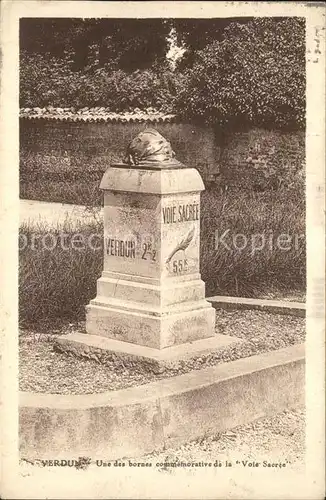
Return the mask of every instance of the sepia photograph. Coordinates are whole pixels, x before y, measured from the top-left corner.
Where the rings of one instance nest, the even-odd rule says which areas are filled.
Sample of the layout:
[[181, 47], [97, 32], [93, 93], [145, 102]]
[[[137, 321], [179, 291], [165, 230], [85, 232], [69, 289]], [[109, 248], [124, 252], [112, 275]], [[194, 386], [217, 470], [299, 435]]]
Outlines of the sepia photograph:
[[[294, 3], [274, 14], [263, 14], [268, 2], [252, 2], [254, 9], [233, 9], [228, 4], [219, 16], [218, 2], [202, 2], [204, 11], [184, 15], [181, 8], [155, 12], [155, 2], [142, 2], [142, 15], [136, 15], [136, 2], [43, 2], [42, 9], [25, 9], [17, 19], [17, 461], [18, 475], [36, 487], [45, 473], [52, 485], [37, 492], [26, 489], [23, 498], [91, 498], [81, 485], [88, 474], [94, 476], [93, 498], [324, 498], [324, 484], [320, 476], [313, 489], [308, 480], [300, 495], [290, 490], [285, 481], [307, 477], [309, 436], [307, 424], [312, 403], [307, 401], [322, 390], [322, 380], [307, 376], [306, 352], [311, 352], [309, 326], [315, 321], [315, 348], [321, 352], [324, 345], [324, 167], [310, 160], [310, 135], [315, 136], [320, 148], [324, 137], [311, 125], [315, 115], [308, 109], [309, 68], [325, 69], [325, 9], [316, 3], [319, 23], [312, 24], [303, 8], [296, 15]], [[102, 477], [120, 485], [111, 490], [98, 487]], [[53, 12], [44, 10], [47, 4], [71, 5]], [[315, 264], [316, 284], [309, 285], [310, 268]], [[19, 498], [12, 488], [3, 498]], [[176, 480], [179, 490], [162, 486]], [[316, 243], [309, 243], [309, 229], [315, 233]], [[132, 480], [139, 480], [137, 489], [130, 489]], [[204, 4], [209, 4], [213, 13], [208, 16]], [[324, 457], [320, 456], [317, 467], [322, 469]], [[87, 16], [77, 8], [87, 5]], [[319, 94], [320, 111], [325, 101]]]

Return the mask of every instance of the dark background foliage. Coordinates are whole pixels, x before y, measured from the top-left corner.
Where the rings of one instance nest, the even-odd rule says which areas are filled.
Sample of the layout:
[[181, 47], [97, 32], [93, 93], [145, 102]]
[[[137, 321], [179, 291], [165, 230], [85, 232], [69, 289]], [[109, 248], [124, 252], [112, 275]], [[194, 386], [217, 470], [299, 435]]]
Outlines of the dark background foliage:
[[[151, 107], [168, 112], [176, 112], [186, 120], [233, 126], [235, 122], [243, 124], [281, 128], [303, 128], [305, 111], [305, 23], [301, 18], [183, 19], [22, 19], [20, 25], [20, 106], [25, 107], [88, 107], [105, 106], [114, 111]], [[173, 27], [176, 43], [185, 51], [174, 67], [165, 59], [169, 48], [169, 36]]]

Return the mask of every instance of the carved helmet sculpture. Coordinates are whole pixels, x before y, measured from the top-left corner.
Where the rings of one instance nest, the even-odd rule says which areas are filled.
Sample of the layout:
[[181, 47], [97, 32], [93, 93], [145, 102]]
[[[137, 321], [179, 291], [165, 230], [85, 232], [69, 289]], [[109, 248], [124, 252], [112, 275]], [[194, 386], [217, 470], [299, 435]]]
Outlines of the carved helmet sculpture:
[[130, 143], [127, 149], [126, 155], [123, 162], [130, 165], [155, 164], [165, 164], [172, 166], [182, 166], [182, 164], [175, 159], [175, 154], [171, 146], [170, 142], [165, 139], [159, 132], [154, 129], [146, 129], [138, 134]]

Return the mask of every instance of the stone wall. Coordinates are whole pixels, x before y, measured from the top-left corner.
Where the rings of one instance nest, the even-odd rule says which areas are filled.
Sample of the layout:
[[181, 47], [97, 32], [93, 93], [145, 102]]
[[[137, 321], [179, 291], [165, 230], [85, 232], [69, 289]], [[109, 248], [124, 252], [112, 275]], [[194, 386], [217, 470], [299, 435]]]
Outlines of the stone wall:
[[187, 165], [198, 169], [204, 177], [218, 168], [219, 149], [215, 144], [213, 129], [186, 124], [170, 123], [143, 123], [139, 122], [127, 123], [92, 123], [38, 120], [28, 120], [20, 119], [20, 136], [21, 168], [24, 169], [24, 158], [28, 157], [28, 163], [34, 160], [35, 168], [41, 168], [44, 164], [49, 169], [56, 171], [61, 168], [69, 167], [73, 169], [104, 171], [111, 163], [118, 162], [122, 160], [128, 144], [141, 130], [150, 127], [157, 129], [162, 135], [170, 141], [178, 159]]
[[170, 141], [178, 159], [188, 166], [197, 168], [203, 176], [205, 183], [220, 186], [247, 188], [258, 185], [262, 187], [275, 179], [283, 178], [285, 182], [304, 171], [305, 157], [305, 133], [300, 131], [292, 132], [283, 132], [270, 130], [254, 129], [244, 132], [233, 132], [222, 134], [212, 128], [180, 123], [142, 123], [138, 122], [126, 123], [98, 123], [43, 120], [32, 120], [20, 119], [20, 130], [21, 173], [27, 175], [32, 170], [46, 169], [53, 172], [66, 171], [68, 176], [70, 171], [93, 171], [96, 179], [111, 163], [121, 161], [129, 141], [140, 131], [151, 126], [155, 128]]
[[286, 184], [304, 176], [305, 162], [305, 131], [288, 132], [262, 129], [252, 129], [245, 132], [234, 132], [226, 136], [220, 141], [221, 153], [219, 160], [219, 168], [221, 175], [221, 183], [229, 187], [259, 187], [263, 188], [268, 184], [272, 187], [278, 187], [281, 181]]

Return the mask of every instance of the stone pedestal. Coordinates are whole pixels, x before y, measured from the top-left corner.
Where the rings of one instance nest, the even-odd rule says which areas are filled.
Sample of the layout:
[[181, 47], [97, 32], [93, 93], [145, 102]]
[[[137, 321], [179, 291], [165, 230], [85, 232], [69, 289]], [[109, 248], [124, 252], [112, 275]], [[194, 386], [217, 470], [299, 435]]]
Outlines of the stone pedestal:
[[61, 350], [79, 356], [91, 358], [109, 366], [115, 366], [115, 362], [130, 363], [133, 369], [152, 367], [159, 369], [165, 366], [177, 367], [179, 363], [225, 347], [239, 339], [222, 335], [215, 335], [215, 310], [205, 298], [205, 287], [199, 271], [200, 231], [200, 194], [204, 187], [201, 177], [196, 169], [186, 167], [176, 160], [170, 144], [154, 130], [150, 129], [141, 133], [130, 143], [124, 163], [112, 165], [105, 173], [100, 186], [104, 193], [104, 270], [97, 283], [97, 295], [86, 308], [86, 334], [74, 333], [57, 339], [57, 347]]
[[161, 349], [214, 336], [215, 311], [205, 297], [205, 286], [200, 277], [199, 267], [200, 219], [200, 193], [204, 188], [200, 174], [194, 168], [151, 168], [150, 164], [138, 169], [122, 164], [112, 166], [106, 171], [100, 186], [104, 193], [104, 270], [97, 284], [97, 296], [86, 308], [86, 327], [87, 333], [157, 349]]

